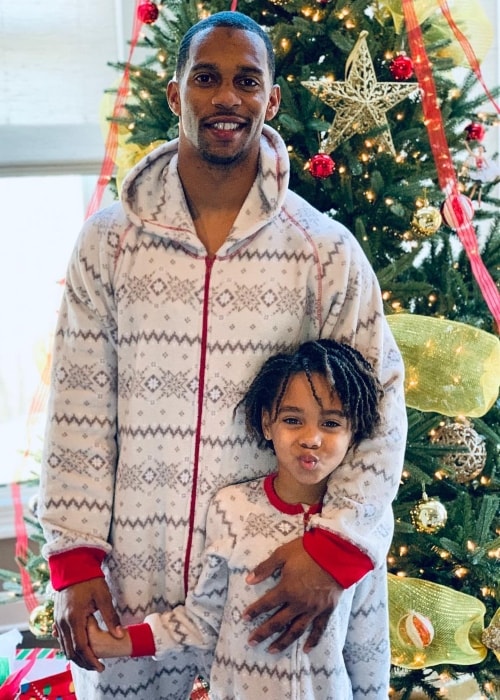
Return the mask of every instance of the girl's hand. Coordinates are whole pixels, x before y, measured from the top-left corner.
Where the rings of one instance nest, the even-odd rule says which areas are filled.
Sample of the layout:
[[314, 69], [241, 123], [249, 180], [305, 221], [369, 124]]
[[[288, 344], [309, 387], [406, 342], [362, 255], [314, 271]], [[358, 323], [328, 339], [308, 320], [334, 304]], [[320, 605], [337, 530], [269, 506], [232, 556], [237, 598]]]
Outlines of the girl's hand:
[[101, 629], [93, 616], [88, 617], [87, 630], [89, 642], [93, 652], [97, 658], [108, 658], [124, 656], [131, 656], [132, 648], [130, 637], [127, 630], [123, 629], [124, 634], [122, 638], [118, 639], [112, 636], [109, 632]]

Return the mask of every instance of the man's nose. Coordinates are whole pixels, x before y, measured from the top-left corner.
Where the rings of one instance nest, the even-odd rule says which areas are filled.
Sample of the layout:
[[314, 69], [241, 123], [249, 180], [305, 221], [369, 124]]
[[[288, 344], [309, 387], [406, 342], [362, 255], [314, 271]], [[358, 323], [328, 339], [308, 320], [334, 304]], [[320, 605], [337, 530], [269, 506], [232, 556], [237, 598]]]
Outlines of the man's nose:
[[216, 89], [212, 99], [212, 103], [214, 106], [233, 107], [240, 104], [241, 100], [232, 82], [233, 81], [224, 81]]

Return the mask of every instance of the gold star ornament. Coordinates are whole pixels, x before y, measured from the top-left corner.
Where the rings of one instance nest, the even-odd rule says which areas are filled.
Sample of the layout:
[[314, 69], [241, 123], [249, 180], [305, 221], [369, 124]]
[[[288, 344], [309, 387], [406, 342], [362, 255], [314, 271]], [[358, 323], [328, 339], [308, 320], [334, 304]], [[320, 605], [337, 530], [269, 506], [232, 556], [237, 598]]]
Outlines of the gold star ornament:
[[334, 81], [323, 78], [301, 82], [304, 86], [325, 103], [335, 109], [335, 117], [326, 137], [321, 144], [321, 150], [329, 154], [343, 141], [357, 134], [363, 134], [375, 129], [385, 128], [376, 138], [381, 146], [396, 154], [386, 115], [387, 111], [404, 99], [419, 90], [418, 83], [404, 84], [396, 82], [377, 82], [374, 66], [366, 42], [367, 31], [362, 31], [359, 36], [357, 42], [347, 60], [345, 70], [345, 81]]

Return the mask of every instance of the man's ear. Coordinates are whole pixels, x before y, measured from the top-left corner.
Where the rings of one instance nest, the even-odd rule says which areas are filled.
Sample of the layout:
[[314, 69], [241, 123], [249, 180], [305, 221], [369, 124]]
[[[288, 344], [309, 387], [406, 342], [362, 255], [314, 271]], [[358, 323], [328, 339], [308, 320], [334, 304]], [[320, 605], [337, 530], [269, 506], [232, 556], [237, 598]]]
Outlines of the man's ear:
[[268, 104], [266, 111], [265, 120], [268, 121], [272, 120], [276, 115], [279, 109], [280, 104], [281, 100], [281, 92], [280, 87], [277, 83], [271, 87], [271, 92]]
[[176, 116], [180, 117], [180, 102], [179, 85], [176, 80], [170, 80], [167, 86], [166, 94], [168, 103], [171, 110]]

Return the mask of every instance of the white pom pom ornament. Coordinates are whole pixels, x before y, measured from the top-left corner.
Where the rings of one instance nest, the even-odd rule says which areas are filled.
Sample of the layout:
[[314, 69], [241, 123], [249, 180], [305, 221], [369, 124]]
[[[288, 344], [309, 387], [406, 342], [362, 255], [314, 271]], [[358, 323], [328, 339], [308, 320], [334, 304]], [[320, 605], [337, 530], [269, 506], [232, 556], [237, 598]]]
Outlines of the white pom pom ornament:
[[398, 627], [398, 633], [402, 642], [405, 644], [414, 646], [418, 649], [423, 649], [431, 644], [434, 638], [434, 629], [430, 620], [422, 614], [415, 611], [411, 611], [399, 620]]

